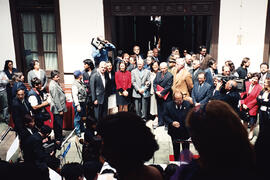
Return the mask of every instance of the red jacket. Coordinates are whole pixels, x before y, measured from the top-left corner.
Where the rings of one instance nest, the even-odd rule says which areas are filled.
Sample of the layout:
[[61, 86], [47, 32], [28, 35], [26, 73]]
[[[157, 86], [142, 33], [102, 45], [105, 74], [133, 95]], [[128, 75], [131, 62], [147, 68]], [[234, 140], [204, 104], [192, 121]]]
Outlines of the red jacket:
[[131, 73], [130, 71], [120, 72], [122, 71], [118, 71], [115, 73], [115, 77], [116, 89], [118, 90], [122, 88], [124, 90], [130, 89], [131, 87]]
[[255, 86], [252, 90], [250, 94], [248, 94], [251, 83], [252, 82], [247, 81], [246, 84], [246, 91], [242, 93], [241, 94], [241, 98], [242, 98], [246, 95], [248, 96], [245, 99], [241, 100], [241, 105], [243, 104], [247, 105], [247, 106], [249, 109], [249, 114], [252, 116], [256, 116], [257, 114], [258, 107], [257, 100], [258, 99], [256, 99], [262, 89], [261, 85], [257, 84]]

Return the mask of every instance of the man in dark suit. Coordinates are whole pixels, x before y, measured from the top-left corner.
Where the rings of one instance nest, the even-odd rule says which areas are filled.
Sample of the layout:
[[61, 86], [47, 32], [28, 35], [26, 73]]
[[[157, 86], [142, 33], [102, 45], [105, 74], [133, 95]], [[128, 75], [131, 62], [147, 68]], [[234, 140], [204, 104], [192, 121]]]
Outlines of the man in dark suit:
[[260, 74], [261, 76], [259, 80], [259, 83], [263, 88], [264, 84], [265, 79], [270, 78], [270, 73], [268, 72], [269, 70], [269, 65], [266, 63], [261, 63], [260, 68]]
[[[154, 80], [153, 85], [154, 91], [156, 94], [157, 99], [158, 115], [158, 125], [160, 126], [164, 125], [164, 112], [165, 106], [167, 102], [171, 101], [171, 89], [173, 82], [173, 75], [169, 72], [168, 71], [167, 63], [166, 62], [162, 62], [160, 65], [160, 72], [157, 72], [156, 78]], [[157, 88], [158, 85], [165, 89], [161, 90], [163, 91], [158, 91]], [[162, 98], [168, 93], [170, 93], [166, 99]]]
[[13, 100], [12, 105], [12, 116], [15, 127], [15, 131], [18, 133], [19, 137], [21, 136], [24, 125], [23, 121], [26, 114], [32, 115], [32, 109], [33, 111], [32, 107], [28, 101], [26, 97], [25, 99], [25, 94], [24, 89], [19, 89], [21, 88], [17, 89], [16, 96]]
[[108, 92], [110, 85], [108, 80], [109, 78], [107, 73], [106, 72], [106, 63], [105, 61], [101, 61], [98, 68], [96, 73], [91, 76], [90, 83], [90, 87], [91, 91], [92, 101], [94, 105], [94, 111], [96, 120], [98, 120], [103, 117], [107, 115], [108, 107]]
[[240, 79], [246, 79], [248, 72], [247, 68], [250, 66], [250, 59], [248, 57], [244, 57], [242, 61], [240, 67], [237, 68], [236, 71], [237, 72]]
[[43, 146], [43, 142], [44, 144], [47, 140], [48, 142], [48, 137], [51, 132], [51, 128], [45, 125], [41, 127], [40, 131], [35, 133], [26, 139], [24, 146], [23, 153], [24, 161], [27, 163], [33, 164], [40, 169], [43, 173], [47, 173], [48, 171], [48, 166], [53, 169], [55, 170], [59, 168], [60, 162], [60, 160], [51, 155], [47, 152], [46, 152], [44, 147]]
[[90, 59], [86, 59], [83, 61], [84, 65], [84, 71], [82, 72], [83, 76], [83, 82], [87, 89], [87, 99], [86, 101], [87, 115], [89, 115], [94, 118], [94, 106], [92, 102], [91, 93], [90, 81], [91, 77], [96, 71], [93, 61]]
[[225, 85], [225, 87], [226, 93], [221, 93], [220, 91], [222, 86], [222, 82], [220, 81], [218, 81], [216, 87], [213, 97], [211, 99], [221, 100], [227, 102], [235, 111], [235, 112], [239, 114], [240, 111], [238, 107], [239, 101], [241, 98], [239, 92], [238, 93], [236, 89], [237, 85], [237, 82], [233, 80], [229, 80]]
[[[168, 102], [165, 107], [164, 119], [168, 124], [168, 133], [171, 137], [173, 146], [174, 156], [175, 161], [179, 161], [180, 151], [180, 146], [178, 141], [184, 141], [188, 139], [190, 137], [188, 131], [185, 126], [185, 121], [187, 114], [191, 108], [191, 104], [187, 101], [183, 100], [183, 94], [179, 91], [174, 91], [173, 101]], [[182, 149], [189, 149], [189, 143], [187, 142], [183, 142], [182, 145]]]
[[212, 94], [211, 85], [204, 81], [206, 80], [205, 75], [205, 73], [204, 72], [200, 72], [198, 75], [198, 80], [199, 81], [195, 82], [192, 92], [192, 96], [193, 104], [196, 106], [202, 105], [206, 104], [209, 100]]

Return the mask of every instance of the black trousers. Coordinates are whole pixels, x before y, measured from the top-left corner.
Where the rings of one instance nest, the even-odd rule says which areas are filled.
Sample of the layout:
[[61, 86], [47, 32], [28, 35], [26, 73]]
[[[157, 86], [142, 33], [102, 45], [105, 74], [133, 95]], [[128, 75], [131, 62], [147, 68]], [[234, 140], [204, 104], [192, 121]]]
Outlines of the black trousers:
[[187, 149], [189, 149], [189, 145], [190, 146], [188, 142], [184, 142], [182, 143], [176, 142], [177, 139], [173, 137], [171, 137], [173, 148], [174, 155], [174, 159], [175, 161], [179, 161], [180, 155], [180, 144], [182, 144], [182, 150]]
[[103, 104], [99, 104], [94, 106], [94, 109], [95, 117], [97, 121], [101, 118], [105, 117], [107, 115], [108, 111], [108, 103], [106, 100]]
[[53, 128], [55, 136], [55, 140], [58, 141], [62, 141], [63, 136], [62, 138], [63, 121], [63, 115], [55, 114], [53, 114], [54, 119], [53, 124]]

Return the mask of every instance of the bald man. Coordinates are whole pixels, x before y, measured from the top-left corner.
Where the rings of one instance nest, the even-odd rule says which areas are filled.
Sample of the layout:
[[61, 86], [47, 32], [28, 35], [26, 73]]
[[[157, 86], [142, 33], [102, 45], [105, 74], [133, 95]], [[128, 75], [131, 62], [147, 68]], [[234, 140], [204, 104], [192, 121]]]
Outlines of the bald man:
[[90, 85], [92, 101], [94, 105], [94, 111], [95, 117], [97, 121], [101, 118], [107, 115], [108, 103], [109, 88], [110, 88], [108, 73], [106, 71], [106, 65], [107, 65], [105, 61], [101, 61], [97, 70], [92, 76], [91, 74]]
[[236, 113], [240, 113], [239, 112], [238, 104], [241, 98], [239, 92], [237, 92], [237, 82], [233, 80], [229, 80], [225, 85], [225, 88], [226, 92], [225, 93], [221, 93], [222, 81], [218, 81], [216, 87], [214, 94], [212, 98], [213, 99], [221, 100], [226, 102], [234, 109]]
[[184, 141], [186, 140], [190, 137], [188, 132], [185, 126], [185, 121], [187, 114], [191, 108], [191, 104], [187, 101], [183, 100], [183, 95], [180, 90], [176, 90], [173, 95], [173, 100], [166, 104], [165, 109], [164, 115], [164, 119], [168, 125], [168, 133], [171, 137], [173, 146], [174, 156], [175, 161], [179, 161], [180, 149], [180, 143], [182, 143], [182, 149], [189, 149], [189, 143]]
[[[164, 124], [164, 110], [166, 103], [170, 101], [171, 99], [171, 93], [172, 95], [171, 89], [173, 81], [173, 75], [169, 72], [168, 71], [168, 67], [166, 62], [162, 62], [160, 65], [160, 72], [157, 72], [156, 78], [154, 80], [153, 85], [154, 91], [156, 95], [158, 111], [158, 124], [159, 126], [163, 126]], [[170, 94], [166, 97], [168, 98], [164, 98], [168, 93]], [[163, 87], [161, 91], [159, 87]]]
[[133, 88], [132, 96], [134, 99], [136, 114], [142, 118], [142, 119], [146, 120], [147, 118], [148, 107], [150, 99], [150, 83], [151, 85], [150, 78], [150, 71], [146, 69], [143, 68], [144, 64], [144, 60], [142, 59], [138, 59], [137, 62], [137, 68], [131, 71], [131, 77]]

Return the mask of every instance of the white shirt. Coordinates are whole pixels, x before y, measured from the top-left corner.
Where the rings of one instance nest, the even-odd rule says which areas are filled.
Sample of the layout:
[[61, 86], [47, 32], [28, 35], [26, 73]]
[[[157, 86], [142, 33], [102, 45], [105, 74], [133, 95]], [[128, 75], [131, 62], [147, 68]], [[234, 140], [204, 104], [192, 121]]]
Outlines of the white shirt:
[[[268, 97], [269, 93], [268, 91], [265, 91], [262, 96], [263, 101], [268, 102], [269, 101]], [[261, 106], [260, 109], [262, 111], [266, 111], [267, 109], [267, 107], [265, 106]]]
[[89, 71], [87, 72], [90, 77], [92, 72], [92, 71]]
[[39, 105], [38, 104], [38, 101], [36, 97], [33, 95], [32, 95], [28, 97], [28, 100], [32, 107], [35, 106]]

